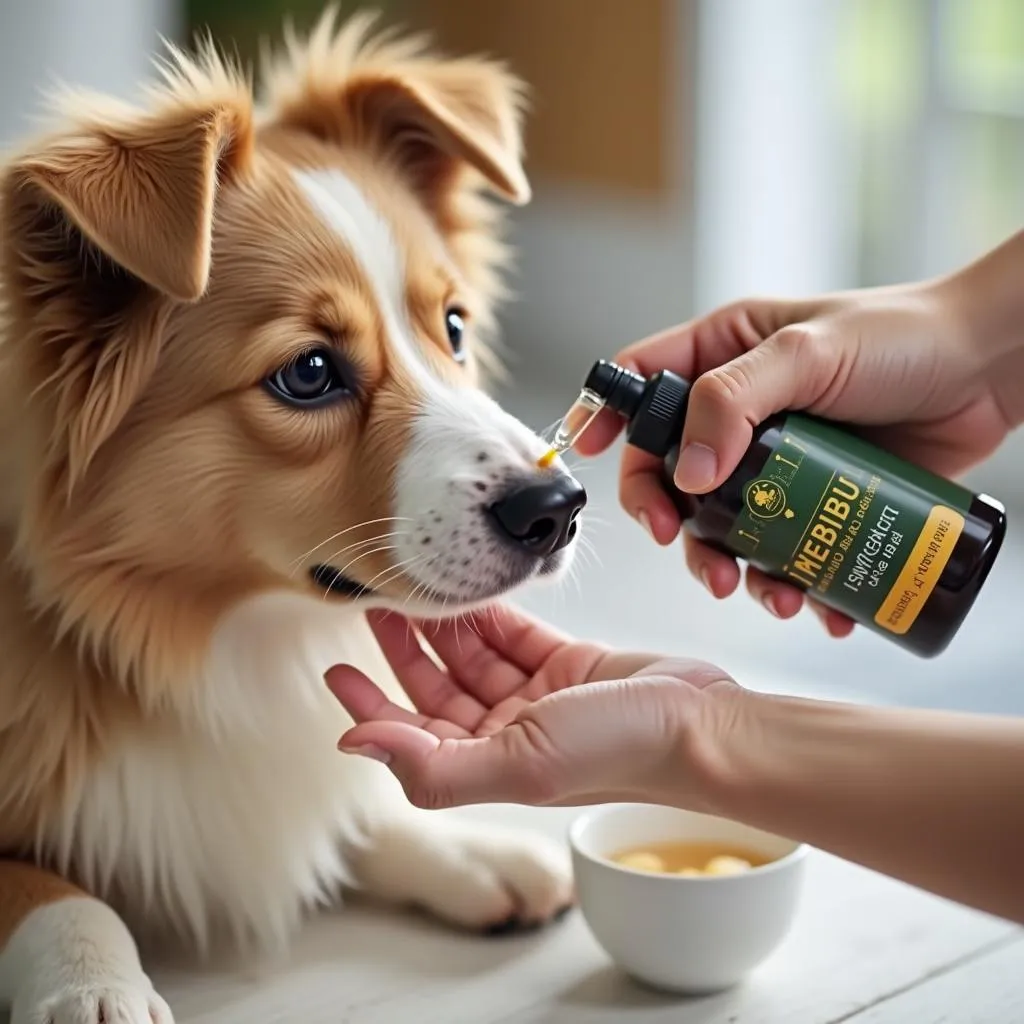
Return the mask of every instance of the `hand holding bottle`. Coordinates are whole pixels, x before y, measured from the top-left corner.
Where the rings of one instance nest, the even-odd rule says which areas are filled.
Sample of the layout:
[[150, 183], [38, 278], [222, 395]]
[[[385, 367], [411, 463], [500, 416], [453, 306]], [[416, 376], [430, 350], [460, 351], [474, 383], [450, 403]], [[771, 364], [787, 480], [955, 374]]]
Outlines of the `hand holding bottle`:
[[[1017, 328], [1024, 318], [1019, 277], [1024, 238], [1021, 234], [982, 260], [949, 278], [925, 284], [851, 292], [804, 301], [752, 300], [740, 302], [632, 345], [614, 361], [647, 376], [665, 368], [693, 381], [675, 481], [681, 490], [700, 495], [719, 487], [732, 473], [750, 443], [754, 427], [776, 411], [801, 410], [857, 428], [878, 446], [943, 476], [955, 476], [988, 456], [1024, 417], [1024, 349]], [[620, 494], [624, 509], [646, 527], [659, 544], [669, 545], [680, 531], [679, 516], [659, 481], [660, 460], [628, 446], [622, 460]], [[736, 590], [741, 574], [734, 560], [684, 534], [687, 565], [717, 598]], [[751, 594], [782, 619], [796, 614], [804, 601], [800, 591], [749, 569], [746, 581]], [[594, 455], [609, 447], [621, 427], [621, 418], [605, 413], [577, 445], [581, 454]], [[816, 608], [832, 635], [846, 635], [853, 623], [839, 612]]]

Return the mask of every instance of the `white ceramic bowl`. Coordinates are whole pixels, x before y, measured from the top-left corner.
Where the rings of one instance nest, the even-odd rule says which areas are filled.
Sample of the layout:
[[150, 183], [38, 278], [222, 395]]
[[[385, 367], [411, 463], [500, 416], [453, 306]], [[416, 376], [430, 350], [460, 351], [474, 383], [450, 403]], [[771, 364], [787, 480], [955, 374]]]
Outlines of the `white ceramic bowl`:
[[[691, 994], [719, 991], [740, 982], [778, 947], [791, 926], [799, 902], [807, 846], [730, 821], [672, 808], [650, 805], [617, 805], [603, 806], [582, 815], [572, 824], [569, 835], [580, 909], [596, 939], [616, 964], [635, 979], [660, 989]], [[739, 875], [695, 877], [650, 873], [621, 866], [608, 859], [626, 848], [673, 841], [719, 843], [744, 847], [774, 859]]]

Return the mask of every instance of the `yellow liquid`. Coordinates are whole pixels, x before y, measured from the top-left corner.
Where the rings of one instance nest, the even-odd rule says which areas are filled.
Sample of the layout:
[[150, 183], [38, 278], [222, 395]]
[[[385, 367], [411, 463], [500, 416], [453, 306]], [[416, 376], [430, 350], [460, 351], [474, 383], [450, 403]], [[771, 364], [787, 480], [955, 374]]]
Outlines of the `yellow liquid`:
[[557, 449], [551, 448], [543, 455], [538, 460], [536, 465], [540, 468], [547, 468], [551, 466], [558, 454]]
[[672, 841], [630, 847], [622, 850], [611, 856], [612, 861], [626, 867], [653, 873], [692, 876], [714, 876], [738, 874], [769, 863], [772, 859], [753, 849], [733, 845], [708, 842], [686, 842]]

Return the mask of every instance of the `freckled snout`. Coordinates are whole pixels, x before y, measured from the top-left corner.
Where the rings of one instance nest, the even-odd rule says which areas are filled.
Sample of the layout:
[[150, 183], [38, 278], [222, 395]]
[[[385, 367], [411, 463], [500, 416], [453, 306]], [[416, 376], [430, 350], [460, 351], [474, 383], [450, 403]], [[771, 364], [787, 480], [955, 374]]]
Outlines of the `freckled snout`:
[[577, 517], [586, 504], [587, 496], [584, 487], [571, 476], [560, 474], [550, 478], [519, 483], [489, 507], [488, 512], [499, 533], [529, 554], [539, 557], [547, 557], [568, 546], [577, 532]]

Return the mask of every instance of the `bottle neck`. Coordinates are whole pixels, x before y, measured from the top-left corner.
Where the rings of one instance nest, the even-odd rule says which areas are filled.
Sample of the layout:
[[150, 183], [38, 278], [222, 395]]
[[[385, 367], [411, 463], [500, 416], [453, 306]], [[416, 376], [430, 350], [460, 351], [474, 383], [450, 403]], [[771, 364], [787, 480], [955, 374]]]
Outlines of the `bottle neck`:
[[637, 413], [643, 401], [648, 382], [646, 378], [626, 368], [602, 359], [594, 364], [584, 384], [584, 390], [597, 394], [605, 406], [631, 421]]
[[690, 385], [685, 379], [664, 369], [651, 377], [646, 383], [642, 397], [628, 421], [626, 436], [628, 443], [660, 458], [664, 458], [675, 447], [679, 445], [687, 411]]

